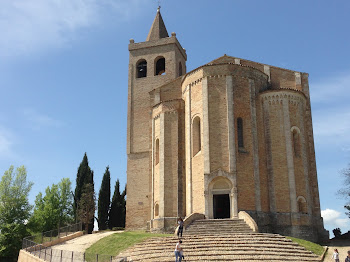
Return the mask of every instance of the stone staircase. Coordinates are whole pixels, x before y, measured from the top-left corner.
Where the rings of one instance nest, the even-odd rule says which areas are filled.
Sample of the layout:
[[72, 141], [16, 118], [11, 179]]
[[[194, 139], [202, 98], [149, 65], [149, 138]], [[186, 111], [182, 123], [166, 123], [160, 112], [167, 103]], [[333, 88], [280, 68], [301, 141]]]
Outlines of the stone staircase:
[[[184, 232], [182, 240], [182, 246], [184, 250], [185, 261], [283, 261], [304, 262], [320, 261], [319, 257], [283, 236], [276, 234], [255, 233], [245, 224], [243, 220], [235, 219], [211, 220], [195, 220]], [[168, 237], [164, 238], [152, 238], [134, 246], [123, 252], [120, 256], [128, 257], [128, 261], [143, 261], [147, 262], [174, 261], [174, 252], [175, 246], [178, 240], [177, 237]]]
[[185, 231], [185, 235], [196, 235], [217, 234], [221, 235], [225, 234], [244, 233], [253, 233], [252, 229], [241, 219], [202, 219], [193, 221], [190, 225]]

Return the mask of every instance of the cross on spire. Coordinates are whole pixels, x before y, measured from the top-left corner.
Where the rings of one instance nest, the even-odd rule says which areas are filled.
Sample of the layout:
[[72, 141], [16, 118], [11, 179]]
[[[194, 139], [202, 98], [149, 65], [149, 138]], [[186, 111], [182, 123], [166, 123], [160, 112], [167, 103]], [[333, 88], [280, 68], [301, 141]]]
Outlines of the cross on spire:
[[157, 11], [159, 12], [161, 7], [160, 2], [161, 4], [161, 0], [158, 0], [158, 7]]

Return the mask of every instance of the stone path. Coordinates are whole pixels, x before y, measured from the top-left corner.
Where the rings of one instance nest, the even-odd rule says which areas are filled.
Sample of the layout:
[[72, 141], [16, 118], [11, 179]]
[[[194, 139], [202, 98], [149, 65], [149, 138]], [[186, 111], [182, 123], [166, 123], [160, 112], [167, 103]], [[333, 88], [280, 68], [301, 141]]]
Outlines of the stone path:
[[329, 247], [324, 260], [326, 262], [335, 261], [331, 259], [334, 251], [334, 249], [338, 249], [340, 261], [344, 261], [347, 255], [347, 251], [350, 250], [350, 240], [331, 240], [331, 241], [328, 245]]
[[86, 249], [99, 240], [105, 237], [115, 233], [121, 232], [123, 231], [114, 232], [116, 231], [108, 231], [104, 232], [91, 234], [89, 234], [70, 240], [58, 245], [52, 246], [52, 249], [66, 250], [78, 252], [85, 252]]

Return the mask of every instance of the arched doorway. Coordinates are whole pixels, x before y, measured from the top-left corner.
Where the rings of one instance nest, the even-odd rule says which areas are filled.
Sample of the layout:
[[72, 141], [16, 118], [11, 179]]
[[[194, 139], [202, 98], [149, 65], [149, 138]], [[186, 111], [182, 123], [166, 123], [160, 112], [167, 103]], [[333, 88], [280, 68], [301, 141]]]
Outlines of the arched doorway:
[[233, 191], [232, 182], [225, 177], [221, 176], [213, 179], [209, 186], [209, 218], [220, 219], [226, 218], [230, 218], [234, 217], [233, 210]]

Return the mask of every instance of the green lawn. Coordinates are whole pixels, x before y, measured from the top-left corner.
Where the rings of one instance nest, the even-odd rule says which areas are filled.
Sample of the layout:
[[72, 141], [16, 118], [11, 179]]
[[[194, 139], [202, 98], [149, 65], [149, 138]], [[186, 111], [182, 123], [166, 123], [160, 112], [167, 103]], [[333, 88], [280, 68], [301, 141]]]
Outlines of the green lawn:
[[321, 246], [315, 243], [301, 239], [296, 238], [288, 236], [286, 237], [290, 239], [294, 242], [295, 242], [304, 247], [308, 250], [319, 256], [321, 256], [323, 254], [324, 250], [325, 249]]
[[[137, 231], [129, 232], [116, 233], [106, 237], [98, 241], [91, 246], [86, 250], [86, 261], [96, 261], [96, 254], [102, 254], [98, 259], [105, 258], [107, 262], [109, 257], [118, 255], [122, 251], [135, 244], [152, 237], [161, 237], [174, 236], [170, 234], [156, 234]], [[103, 254], [109, 255], [104, 257]]]

